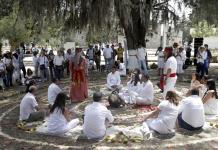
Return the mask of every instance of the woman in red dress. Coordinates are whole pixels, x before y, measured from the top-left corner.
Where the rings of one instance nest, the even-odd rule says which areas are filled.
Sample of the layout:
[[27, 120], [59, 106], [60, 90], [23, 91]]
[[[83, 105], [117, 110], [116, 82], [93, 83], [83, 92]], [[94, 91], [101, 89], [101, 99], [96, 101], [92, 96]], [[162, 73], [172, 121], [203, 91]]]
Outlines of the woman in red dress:
[[70, 98], [72, 102], [80, 102], [85, 100], [88, 96], [88, 84], [87, 80], [88, 72], [87, 62], [85, 58], [83, 57], [82, 56], [82, 48], [76, 48], [76, 52], [73, 58], [70, 63], [69, 67], [71, 75], [70, 95]]

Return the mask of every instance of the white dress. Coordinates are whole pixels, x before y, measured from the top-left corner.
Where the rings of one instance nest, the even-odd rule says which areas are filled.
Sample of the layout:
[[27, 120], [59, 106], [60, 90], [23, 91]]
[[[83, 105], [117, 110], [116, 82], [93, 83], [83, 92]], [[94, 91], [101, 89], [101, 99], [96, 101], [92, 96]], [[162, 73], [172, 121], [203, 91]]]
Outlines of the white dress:
[[143, 126], [147, 124], [149, 128], [156, 131], [161, 134], [167, 134], [172, 132], [175, 127], [176, 120], [178, 115], [178, 111], [179, 107], [170, 102], [166, 100], [164, 100], [159, 104], [158, 108], [161, 110], [157, 118], [147, 120], [143, 125]]
[[130, 80], [127, 84], [127, 88], [123, 88], [121, 92], [120, 91], [119, 95], [122, 100], [124, 100], [125, 103], [129, 104], [133, 104], [134, 102], [134, 101], [138, 95], [138, 92], [140, 85], [139, 81], [135, 87], [134, 82], [132, 84]]
[[69, 122], [66, 119], [62, 113], [60, 109], [56, 108], [53, 113], [50, 114], [48, 121], [48, 133], [57, 135], [61, 135], [67, 132], [71, 129], [77, 126], [79, 122], [79, 120], [78, 119], [74, 119]]
[[204, 110], [206, 115], [217, 115], [218, 113], [218, 100], [214, 97], [213, 97], [210, 99], [205, 103], [204, 104]]

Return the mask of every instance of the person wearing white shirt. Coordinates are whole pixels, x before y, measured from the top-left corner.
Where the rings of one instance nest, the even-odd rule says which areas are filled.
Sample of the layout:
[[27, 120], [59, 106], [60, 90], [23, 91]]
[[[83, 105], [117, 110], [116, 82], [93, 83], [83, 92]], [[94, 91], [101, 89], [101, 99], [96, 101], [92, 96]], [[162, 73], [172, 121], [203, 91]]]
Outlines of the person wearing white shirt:
[[139, 68], [141, 71], [141, 73], [148, 74], [148, 72], [146, 64], [146, 59], [145, 61], [146, 55], [146, 49], [143, 47], [142, 46], [140, 43], [139, 46], [137, 50], [137, 55], [136, 56], [138, 60], [139, 66], [141, 68]]
[[58, 80], [60, 80], [62, 75], [63, 68], [64, 58], [61, 52], [62, 51], [58, 51], [56, 56], [54, 57], [54, 61], [53, 61], [55, 68], [55, 75]]
[[112, 123], [114, 120], [113, 115], [112, 117], [111, 111], [107, 109], [106, 104], [103, 103], [102, 98], [102, 94], [101, 92], [97, 92], [93, 94], [93, 100], [94, 102], [85, 107], [84, 121], [83, 128], [83, 132], [87, 137], [89, 139], [100, 139], [104, 137], [106, 133], [106, 127], [108, 123]]
[[213, 79], [209, 79], [207, 82], [207, 90], [202, 99], [202, 100], [204, 104], [204, 110], [206, 115], [217, 115], [218, 113], [218, 96], [217, 94], [215, 81]]
[[173, 55], [173, 51], [172, 47], [166, 47], [164, 53], [166, 59], [167, 59], [165, 64], [164, 67], [164, 87], [163, 91], [164, 89], [163, 95], [164, 99], [166, 97], [166, 93], [169, 91], [173, 91], [175, 90], [175, 86], [177, 79], [176, 72], [177, 74], [177, 62], [174, 56]]
[[158, 51], [157, 49], [155, 56], [158, 56], [158, 75], [162, 75], [163, 74], [164, 62], [164, 55], [163, 48], [162, 47], [158, 47]]
[[119, 72], [116, 71], [116, 67], [114, 67], [116, 66], [112, 67], [112, 72], [107, 75], [107, 85], [106, 85], [108, 89], [112, 90], [119, 89], [121, 86], [121, 81]]
[[46, 56], [45, 55], [45, 51], [42, 50], [40, 57], [39, 55], [39, 60], [40, 72], [40, 76], [43, 81], [49, 80], [48, 69], [48, 60]]
[[20, 80], [20, 74], [21, 76], [19, 61], [19, 57], [17, 53], [14, 53], [12, 58], [12, 62], [14, 67], [13, 74], [13, 80], [17, 82], [21, 81]]
[[143, 130], [146, 134], [150, 133], [150, 130], [153, 130], [161, 134], [168, 134], [174, 132], [174, 129], [175, 127], [178, 114], [178, 112], [179, 106], [178, 108], [179, 102], [178, 95], [174, 92], [169, 90], [166, 96], [166, 100], [163, 100], [158, 106], [157, 110], [154, 111], [145, 117], [145, 121], [143, 124], [142, 132]]
[[108, 43], [105, 49], [104, 47], [103, 54], [103, 55], [105, 59], [105, 63], [106, 71], [109, 71], [107, 72], [111, 71], [112, 61], [112, 57], [113, 51], [111, 47], [110, 48]]
[[204, 67], [205, 62], [207, 59], [207, 54], [206, 50], [204, 46], [200, 46], [202, 47], [199, 47], [197, 55], [197, 66], [196, 71], [199, 75], [200, 73], [202, 78], [203, 77], [205, 73], [205, 65]]
[[71, 49], [68, 49], [66, 55], [65, 54], [66, 64], [67, 72], [68, 76], [70, 72], [69, 65], [70, 61], [72, 60], [73, 56]]
[[35, 86], [30, 86], [28, 90], [28, 92], [23, 98], [21, 101], [20, 106], [20, 115], [19, 119], [22, 121], [31, 122], [35, 121], [42, 120], [44, 119], [45, 113], [44, 111], [39, 111], [38, 103], [37, 102], [35, 96], [37, 89]]
[[145, 74], [142, 74], [141, 81], [141, 83], [138, 89], [137, 93], [138, 93], [134, 100], [134, 103], [138, 105], [148, 105], [152, 104], [154, 97], [154, 90], [153, 83], [149, 80], [149, 76]]
[[35, 74], [36, 77], [38, 77], [38, 73], [39, 63], [39, 58], [37, 57], [37, 53], [33, 53], [33, 62]]
[[57, 96], [61, 91], [62, 93], [62, 91], [59, 86], [58, 87], [59, 82], [55, 77], [53, 80], [52, 78], [52, 83], [49, 85], [48, 90], [48, 98], [49, 108], [52, 106]]
[[48, 133], [56, 135], [63, 135], [69, 131], [70, 130], [74, 128], [78, 125], [79, 121], [79, 119], [75, 119], [71, 120], [70, 116], [70, 112], [68, 110], [65, 106], [67, 97], [66, 94], [62, 93], [59, 93], [56, 98], [54, 102], [54, 103], [51, 108], [49, 117], [47, 121]]
[[135, 99], [138, 94], [138, 92], [140, 85], [140, 71], [139, 69], [135, 69], [131, 76], [129, 81], [127, 82], [127, 86], [126, 88], [122, 88], [118, 95], [119, 95], [119, 96], [121, 99], [122, 100], [126, 103], [133, 104], [133, 103]]
[[197, 89], [192, 89], [191, 92], [191, 96], [190, 96], [186, 98], [181, 101], [181, 105], [179, 107], [179, 113], [177, 121], [179, 127], [184, 129], [192, 131], [199, 130], [202, 128], [205, 122], [204, 109], [203, 103], [200, 97], [199, 96], [199, 90]]
[[118, 66], [118, 72], [119, 72], [121, 76], [126, 76], [126, 68], [124, 63], [120, 63], [122, 62], [119, 60], [117, 60]]
[[186, 55], [184, 49], [181, 47], [180, 47], [178, 52], [176, 56], [177, 64], [177, 74], [179, 74], [179, 75], [184, 73], [183, 66], [185, 62], [186, 58]]

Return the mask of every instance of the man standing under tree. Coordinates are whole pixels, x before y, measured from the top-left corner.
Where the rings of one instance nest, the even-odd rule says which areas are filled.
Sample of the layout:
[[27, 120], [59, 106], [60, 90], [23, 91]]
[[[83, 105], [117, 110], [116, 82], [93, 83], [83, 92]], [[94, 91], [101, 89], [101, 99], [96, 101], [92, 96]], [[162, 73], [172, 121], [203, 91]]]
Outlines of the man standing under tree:
[[206, 50], [205, 50], [207, 54], [207, 60], [206, 58], [204, 65], [205, 65], [204, 69], [205, 67], [205, 74], [208, 75], [208, 70], [210, 65], [211, 59], [212, 61], [212, 56], [211, 52], [208, 47], [208, 44], [204, 44], [204, 46]]
[[117, 60], [120, 60], [121, 63], [125, 62], [123, 60], [123, 54], [124, 50], [121, 43], [119, 43], [119, 46], [117, 50], [116, 49], [117, 56]]
[[136, 56], [138, 60], [139, 66], [139, 68], [142, 74], [143, 72], [146, 76], [148, 74], [147, 65], [146, 67], [146, 62], [145, 57], [146, 59], [146, 53], [145, 48], [141, 45], [143, 44], [139, 43], [137, 51], [137, 55]]

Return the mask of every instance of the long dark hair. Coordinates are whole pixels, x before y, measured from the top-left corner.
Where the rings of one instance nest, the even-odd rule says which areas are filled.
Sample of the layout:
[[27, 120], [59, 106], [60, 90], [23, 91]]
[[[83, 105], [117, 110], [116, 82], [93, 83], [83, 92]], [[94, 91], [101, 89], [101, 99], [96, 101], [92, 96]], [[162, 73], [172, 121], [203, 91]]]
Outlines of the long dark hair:
[[50, 114], [51, 112], [52, 114], [57, 107], [60, 111], [61, 109], [62, 114], [64, 114], [65, 110], [65, 103], [67, 98], [66, 94], [61, 92], [61, 93], [58, 94], [52, 107], [50, 111]]
[[139, 74], [140, 76], [140, 70], [139, 69], [135, 69], [134, 72], [136, 72], [135, 77], [134, 75], [134, 80], [131, 81], [131, 85], [134, 81], [134, 86], [136, 86], [140, 80]]
[[218, 97], [216, 89], [216, 85], [214, 80], [213, 79], [209, 79], [207, 82], [208, 92], [210, 90], [214, 90], [215, 94], [214, 92], [214, 95], [217, 100]]

